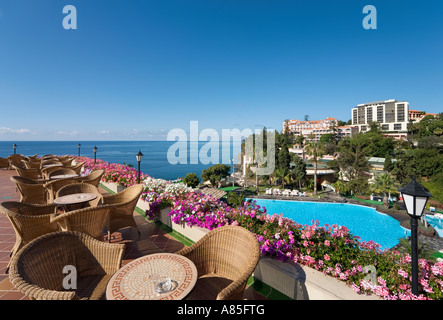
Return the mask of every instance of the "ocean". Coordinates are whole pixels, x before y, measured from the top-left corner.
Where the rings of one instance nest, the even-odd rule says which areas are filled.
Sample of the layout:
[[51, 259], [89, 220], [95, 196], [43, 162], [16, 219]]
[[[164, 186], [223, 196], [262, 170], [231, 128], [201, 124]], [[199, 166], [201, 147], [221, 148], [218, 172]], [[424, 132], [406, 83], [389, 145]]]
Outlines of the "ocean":
[[[227, 147], [217, 142], [212, 145], [205, 141], [201, 141], [195, 144], [190, 142], [181, 145], [179, 150], [175, 150], [178, 146], [175, 141], [19, 141], [15, 142], [11, 141], [0, 141], [0, 157], [6, 157], [13, 153], [13, 143], [17, 145], [16, 153], [22, 154], [26, 156], [31, 155], [38, 154], [42, 156], [46, 154], [65, 155], [78, 155], [78, 144], [80, 144], [80, 155], [94, 159], [93, 147], [97, 147], [96, 158], [112, 163], [116, 163], [132, 165], [137, 169], [138, 164], [136, 159], [136, 155], [140, 150], [144, 155], [141, 162], [140, 171], [154, 178], [173, 180], [186, 176], [187, 173], [194, 172], [200, 177], [202, 170], [219, 163], [232, 165], [232, 158], [237, 162], [238, 154], [232, 155], [238, 151], [238, 146], [233, 143]], [[172, 164], [168, 157], [168, 151], [171, 156], [171, 150], [175, 151], [172, 158], [180, 156], [178, 154], [185, 155], [181, 159], [181, 163]], [[191, 152], [191, 151], [194, 146], [198, 147], [198, 152]], [[208, 156], [212, 158], [208, 164]], [[210, 151], [206, 152], [208, 148]]]

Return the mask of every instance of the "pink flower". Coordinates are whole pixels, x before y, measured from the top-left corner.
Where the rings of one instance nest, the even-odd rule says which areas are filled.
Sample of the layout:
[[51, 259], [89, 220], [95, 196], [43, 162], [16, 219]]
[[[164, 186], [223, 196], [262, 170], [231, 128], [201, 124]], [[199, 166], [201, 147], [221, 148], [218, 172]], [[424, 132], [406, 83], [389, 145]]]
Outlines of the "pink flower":
[[329, 255], [327, 254], [324, 255], [324, 260], [329, 261], [330, 259]]
[[326, 240], [325, 240], [324, 244], [329, 247], [330, 245], [330, 241]]

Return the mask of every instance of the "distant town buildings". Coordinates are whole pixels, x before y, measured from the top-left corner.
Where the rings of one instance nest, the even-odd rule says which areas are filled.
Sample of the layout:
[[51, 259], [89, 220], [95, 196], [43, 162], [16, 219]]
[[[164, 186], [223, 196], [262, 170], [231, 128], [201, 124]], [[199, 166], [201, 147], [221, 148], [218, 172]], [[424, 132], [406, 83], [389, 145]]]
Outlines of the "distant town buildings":
[[409, 121], [416, 122], [417, 122], [421, 121], [424, 117], [428, 115], [432, 115], [435, 119], [437, 116], [437, 114], [433, 113], [427, 113], [424, 111], [413, 110], [409, 110]]
[[358, 132], [358, 128], [350, 126], [338, 126], [338, 120], [331, 117], [329, 117], [323, 120], [307, 120], [303, 121], [297, 120], [287, 120], [283, 122], [283, 132], [286, 132], [288, 130], [295, 135], [300, 135], [304, 137], [306, 141], [319, 141], [322, 135], [327, 134], [331, 134], [335, 133], [337, 135], [338, 139], [342, 139], [347, 136], [352, 136]]

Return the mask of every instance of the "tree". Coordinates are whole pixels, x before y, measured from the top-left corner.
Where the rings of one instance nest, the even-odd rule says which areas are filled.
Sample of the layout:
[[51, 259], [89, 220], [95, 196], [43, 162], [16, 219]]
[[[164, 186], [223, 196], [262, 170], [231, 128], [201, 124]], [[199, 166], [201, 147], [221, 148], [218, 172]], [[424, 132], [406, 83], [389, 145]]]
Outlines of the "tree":
[[275, 178], [282, 181], [283, 186], [284, 188], [285, 178], [289, 171], [287, 168], [279, 167], [277, 167], [274, 171], [273, 175], [274, 173]]
[[317, 142], [311, 140], [311, 141], [306, 144], [306, 150], [307, 154], [311, 156], [313, 160], [314, 164], [314, 195], [317, 195], [317, 164], [319, 159], [323, 156], [324, 152], [323, 145], [322, 145]]
[[216, 164], [202, 171], [201, 178], [202, 176], [203, 181], [207, 181], [209, 180], [212, 186], [215, 186], [221, 179], [226, 178], [229, 174], [231, 167], [227, 165], [223, 164]]
[[340, 170], [340, 174], [346, 178], [350, 181], [352, 180], [366, 178], [366, 174], [369, 170], [369, 166], [367, 162], [367, 155], [364, 149], [364, 142], [361, 133], [351, 138], [348, 137], [341, 141], [339, 145], [339, 156], [337, 159], [337, 164]]
[[191, 172], [192, 173], [188, 173], [184, 179], [183, 177], [183, 183], [184, 183], [188, 186], [193, 188], [197, 187], [200, 183], [200, 179], [195, 173]]
[[388, 207], [388, 195], [390, 195], [390, 193], [395, 193], [398, 189], [398, 185], [392, 177], [388, 174], [385, 173], [380, 175], [375, 176], [374, 183], [372, 186], [372, 190], [376, 193], [382, 193], [383, 195], [383, 202], [386, 207]]
[[298, 181], [299, 185], [300, 190], [301, 188], [301, 181], [305, 179], [306, 175], [306, 165], [305, 163], [300, 157], [296, 156], [293, 159], [294, 166], [292, 170], [292, 172], [294, 175], [294, 179]]

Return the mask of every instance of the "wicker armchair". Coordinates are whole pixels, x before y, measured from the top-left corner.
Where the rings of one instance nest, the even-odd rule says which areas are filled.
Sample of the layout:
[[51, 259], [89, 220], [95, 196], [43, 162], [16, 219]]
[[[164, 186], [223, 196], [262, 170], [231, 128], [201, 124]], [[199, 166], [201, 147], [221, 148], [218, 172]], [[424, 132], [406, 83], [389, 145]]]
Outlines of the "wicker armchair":
[[51, 159], [49, 160], [42, 160], [41, 163], [41, 167], [43, 170], [44, 166], [56, 164], [61, 164], [61, 162], [57, 159]]
[[[111, 277], [121, 267], [125, 244], [110, 244], [98, 241], [87, 235], [77, 232], [55, 232], [36, 239], [24, 247], [11, 262], [9, 278], [13, 286], [33, 300], [100, 300], [104, 298], [107, 284]], [[63, 273], [65, 266], [75, 266], [77, 280], [75, 289], [66, 289], [66, 278], [69, 273]]]
[[49, 167], [43, 168], [41, 170], [41, 175], [43, 179], [49, 180], [49, 174], [53, 172], [54, 171], [62, 169], [64, 167], [54, 166], [53, 167]]
[[20, 202], [23, 202], [35, 204], [46, 204], [47, 202], [46, 188], [44, 186], [43, 181], [38, 181], [17, 176], [12, 176], [14, 177], [10, 177], [10, 180], [15, 183], [16, 187], [20, 194]]
[[89, 207], [71, 211], [60, 214], [55, 214], [51, 215], [50, 220], [51, 223], [58, 223], [60, 231], [77, 231], [85, 233], [98, 240], [103, 241], [104, 237], [104, 230], [108, 219], [109, 213], [113, 205], [103, 205], [96, 207]]
[[137, 230], [140, 237], [140, 231], [134, 219], [134, 211], [141, 194], [143, 190], [143, 185], [140, 184], [131, 186], [120, 192], [116, 194], [103, 196], [103, 205], [111, 204], [116, 206], [110, 211], [108, 225], [107, 223], [108, 235], [108, 241], [112, 240], [111, 239], [111, 234], [116, 231], [122, 228], [129, 227], [135, 227]]
[[0, 168], [9, 168], [9, 160], [8, 158], [4, 158], [0, 157]]
[[60, 159], [59, 157], [59, 161], [63, 164], [64, 167], [69, 167], [71, 166], [74, 159], [75, 158], [68, 158]]
[[98, 188], [90, 184], [86, 183], [73, 183], [60, 188], [56, 193], [56, 198], [71, 194], [80, 193], [93, 193], [97, 195], [97, 198], [85, 204], [81, 204], [81, 206], [86, 207], [96, 207], [103, 204], [103, 196], [98, 189]]
[[213, 230], [208, 233], [202, 238], [191, 246], [180, 250], [177, 253], [185, 256], [194, 262], [197, 268], [199, 277], [195, 287], [186, 298], [192, 300], [238, 300], [242, 299], [247, 281], [254, 271], [258, 263], [260, 252], [258, 242], [253, 234], [244, 228], [237, 226], [225, 226]]
[[10, 221], [14, 229], [16, 236], [16, 242], [11, 252], [11, 258], [25, 245], [39, 236], [52, 232], [57, 231], [58, 227], [50, 222], [50, 216], [54, 213], [55, 207], [54, 205], [43, 205], [24, 203], [12, 201], [8, 202], [4, 202], [0, 204], [0, 213], [5, 214]]
[[104, 170], [100, 169], [101, 170], [95, 170], [93, 171], [88, 175], [80, 177], [77, 179], [83, 182], [89, 183], [97, 187], [98, 187], [99, 184], [102, 177], [104, 173]]
[[18, 176], [24, 177], [30, 179], [36, 180], [39, 179], [40, 174], [40, 170], [38, 169], [27, 169], [23, 167], [19, 167], [15, 165], [11, 165], [12, 168], [17, 172]]
[[56, 193], [63, 187], [70, 184], [79, 182], [78, 178], [66, 178], [62, 179], [52, 180], [44, 184], [44, 186], [46, 189], [47, 199], [47, 203], [53, 203], [53, 202], [56, 197]]

